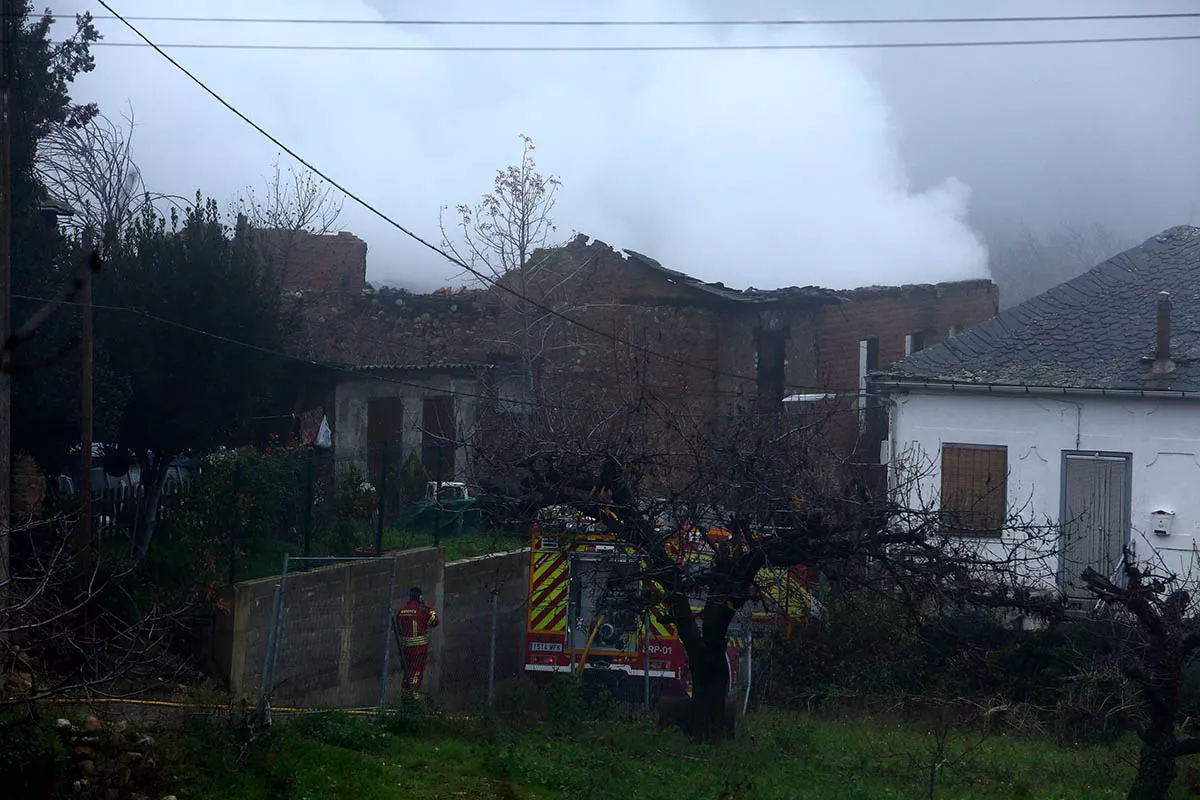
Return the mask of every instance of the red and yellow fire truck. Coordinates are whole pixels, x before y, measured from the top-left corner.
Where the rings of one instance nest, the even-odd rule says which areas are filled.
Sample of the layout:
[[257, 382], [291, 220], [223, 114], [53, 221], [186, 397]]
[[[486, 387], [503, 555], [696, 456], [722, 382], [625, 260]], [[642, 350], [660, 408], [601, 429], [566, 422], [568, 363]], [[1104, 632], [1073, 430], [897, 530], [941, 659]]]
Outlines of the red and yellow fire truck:
[[[602, 524], [569, 509], [557, 507], [544, 510], [532, 533], [525, 670], [534, 674], [572, 673], [636, 691], [649, 680], [656, 694], [690, 693], [691, 685], [683, 646], [662, 604], [638, 614], [657, 590], [645, 577], [644, 560], [634, 547], [606, 532]], [[808, 617], [811, 607], [808, 575], [803, 568], [782, 569], [764, 568], [756, 578], [755, 597], [730, 624], [727, 657], [730, 669], [730, 689], [741, 683], [741, 671], [753, 639], [764, 639], [772, 628], [784, 625], [787, 629]], [[671, 549], [685, 570], [702, 569], [715, 544], [730, 537], [728, 532], [714, 526], [682, 529]], [[705, 599], [697, 597], [691, 603], [698, 620]]]

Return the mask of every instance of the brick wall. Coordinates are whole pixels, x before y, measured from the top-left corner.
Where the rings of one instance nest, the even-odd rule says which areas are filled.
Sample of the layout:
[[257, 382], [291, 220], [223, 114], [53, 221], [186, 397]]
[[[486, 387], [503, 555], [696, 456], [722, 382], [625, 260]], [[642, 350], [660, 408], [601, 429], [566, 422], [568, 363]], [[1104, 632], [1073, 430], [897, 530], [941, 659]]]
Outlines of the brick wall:
[[[961, 329], [989, 319], [998, 312], [998, 289], [990, 280], [978, 280], [931, 285], [912, 285], [897, 287], [872, 287], [838, 293], [839, 302], [822, 308], [817, 314], [813, 340], [816, 368], [816, 386], [819, 391], [850, 394], [859, 392], [860, 342], [873, 339], [877, 340], [877, 367], [882, 368], [905, 357], [906, 335], [920, 334], [928, 347], [948, 337], [952, 328]], [[873, 412], [860, 421], [853, 399], [839, 402], [830, 426], [829, 438], [840, 449], [854, 454], [857, 461], [871, 463], [878, 461], [878, 446], [886, 436], [886, 421]]]
[[275, 275], [283, 291], [360, 293], [365, 286], [367, 245], [363, 240], [348, 232], [321, 235], [300, 231], [268, 229], [255, 231], [255, 240], [263, 265]]
[[998, 312], [998, 289], [990, 280], [977, 280], [943, 284], [861, 289], [838, 293], [842, 302], [822, 308], [817, 316], [814, 343], [821, 384], [830, 390], [840, 392], [858, 391], [859, 341], [875, 338], [879, 341], [879, 366], [885, 366], [905, 357], [905, 334], [924, 332], [926, 348], [947, 337], [952, 326], [963, 328], [984, 321]]

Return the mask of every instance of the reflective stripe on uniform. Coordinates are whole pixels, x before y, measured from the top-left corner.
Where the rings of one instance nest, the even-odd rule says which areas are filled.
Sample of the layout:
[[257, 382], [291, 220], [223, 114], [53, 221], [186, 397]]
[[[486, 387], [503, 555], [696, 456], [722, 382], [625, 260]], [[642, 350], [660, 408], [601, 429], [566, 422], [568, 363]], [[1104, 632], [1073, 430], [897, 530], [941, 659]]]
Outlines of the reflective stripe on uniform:
[[402, 645], [407, 647], [410, 646], [421, 646], [429, 644], [429, 638], [426, 634], [421, 636], [403, 637], [401, 639]]

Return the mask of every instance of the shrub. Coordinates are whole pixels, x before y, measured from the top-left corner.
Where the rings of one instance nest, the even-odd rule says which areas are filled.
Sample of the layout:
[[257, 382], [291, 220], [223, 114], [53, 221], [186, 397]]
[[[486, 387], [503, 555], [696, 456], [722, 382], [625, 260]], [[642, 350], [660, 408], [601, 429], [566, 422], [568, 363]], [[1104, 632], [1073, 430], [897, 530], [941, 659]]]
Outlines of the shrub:
[[[847, 592], [832, 598], [825, 603], [825, 614], [790, 637], [779, 636], [767, 643], [762, 661], [756, 661], [756, 683], [767, 702], [819, 704], [847, 698], [864, 702], [906, 700], [953, 701], [964, 698], [993, 707], [1019, 705], [1071, 741], [1107, 741], [1130, 729], [1139, 712], [1136, 691], [1119, 666], [1136, 643], [1125, 627], [1103, 620], [1077, 620], [1034, 631], [1021, 630], [989, 612], [965, 610], [935, 619], [920, 619], [904, 614], [901, 606], [865, 592]], [[1200, 667], [1188, 671], [1183, 701], [1185, 712], [1200, 711]]]
[[0, 719], [0, 785], [4, 786], [5, 796], [20, 800], [52, 796], [60, 771], [66, 762], [66, 751], [60, 739], [53, 731], [26, 718]]
[[351, 464], [337, 470], [335, 486], [335, 507], [338, 518], [347, 519], [369, 520], [375, 515], [377, 501], [375, 488], [357, 466]]
[[425, 495], [427, 484], [432, 478], [426, 469], [417, 452], [413, 451], [409, 456], [389, 478], [393, 478], [397, 487], [401, 507], [405, 507], [421, 500]]
[[[305, 448], [276, 445], [261, 451], [251, 447], [219, 450], [201, 457], [199, 474], [184, 490], [178, 512], [163, 519], [148, 555], [146, 567], [159, 583], [186, 580], [190, 586], [200, 582], [212, 600], [227, 579], [231, 538], [236, 536], [237, 579], [260, 576], [262, 569], [277, 570], [281, 544], [290, 545], [293, 553], [299, 553], [304, 539], [301, 527], [306, 499], [310, 452]], [[314, 486], [314, 501], [320, 492]]]
[[550, 679], [546, 688], [547, 710], [552, 721], [568, 727], [576, 726], [584, 722], [612, 718], [616, 707], [609, 690], [606, 686], [588, 683], [574, 676], [554, 674]]

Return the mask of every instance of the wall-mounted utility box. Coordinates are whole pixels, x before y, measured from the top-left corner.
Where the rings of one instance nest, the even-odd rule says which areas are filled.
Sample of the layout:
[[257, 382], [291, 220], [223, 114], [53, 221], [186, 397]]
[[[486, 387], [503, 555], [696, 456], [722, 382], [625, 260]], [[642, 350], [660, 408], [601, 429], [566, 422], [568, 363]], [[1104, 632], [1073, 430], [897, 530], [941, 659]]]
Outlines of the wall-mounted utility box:
[[1150, 513], [1150, 517], [1151, 529], [1156, 536], [1169, 536], [1173, 531], [1175, 512], [1161, 509]]

